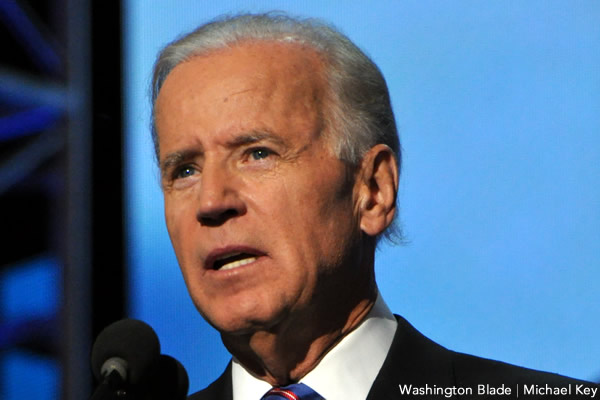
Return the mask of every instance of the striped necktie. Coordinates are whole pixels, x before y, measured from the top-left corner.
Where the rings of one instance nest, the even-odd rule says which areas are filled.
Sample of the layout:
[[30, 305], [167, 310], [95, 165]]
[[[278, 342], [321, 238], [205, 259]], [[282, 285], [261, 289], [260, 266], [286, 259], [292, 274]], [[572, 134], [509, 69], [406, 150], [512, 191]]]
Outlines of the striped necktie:
[[288, 400], [325, 400], [322, 396], [317, 393], [308, 386], [302, 383], [298, 383], [280, 387], [275, 387], [269, 390], [260, 400], [279, 400], [283, 399]]

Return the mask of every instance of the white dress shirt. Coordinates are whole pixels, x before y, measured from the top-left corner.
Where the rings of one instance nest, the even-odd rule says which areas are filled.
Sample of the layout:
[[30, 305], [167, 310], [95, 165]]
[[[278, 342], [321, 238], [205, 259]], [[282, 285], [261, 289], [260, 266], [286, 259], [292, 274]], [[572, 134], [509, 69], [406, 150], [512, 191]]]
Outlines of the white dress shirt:
[[[299, 381], [309, 386], [327, 400], [365, 400], [370, 389], [386, 357], [392, 342], [397, 326], [397, 321], [383, 300], [379, 293], [375, 304], [361, 324], [344, 338], [332, 349], [326, 354], [316, 367]], [[270, 384], [253, 376], [234, 357], [232, 367], [233, 400], [258, 400], [271, 388]]]

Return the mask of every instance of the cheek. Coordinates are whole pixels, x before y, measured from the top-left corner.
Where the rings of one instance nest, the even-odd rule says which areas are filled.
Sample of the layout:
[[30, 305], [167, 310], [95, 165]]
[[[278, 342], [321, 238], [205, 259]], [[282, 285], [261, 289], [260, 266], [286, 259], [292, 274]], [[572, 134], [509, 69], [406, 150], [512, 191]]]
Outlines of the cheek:
[[312, 175], [311, 179], [306, 179], [304, 184], [298, 180], [293, 181], [282, 187], [279, 198], [281, 200], [276, 203], [277, 211], [271, 215], [278, 215], [279, 231], [289, 239], [293, 245], [306, 256], [310, 254], [314, 257], [322, 260], [327, 259], [334, 264], [339, 257], [339, 243], [347, 236], [357, 229], [352, 196], [352, 189], [341, 183], [340, 179], [320, 176], [316, 181]]
[[165, 204], [164, 213], [166, 226], [170, 237], [173, 242], [177, 234], [177, 221], [175, 209], [168, 203], [170, 203], [165, 197]]
[[181, 251], [185, 246], [184, 239], [190, 236], [185, 234], [186, 230], [189, 230], [189, 227], [186, 227], [186, 223], [189, 218], [185, 216], [185, 207], [177, 206], [178, 202], [166, 199], [165, 197], [165, 220], [168, 233], [173, 247], [176, 253], [178, 259], [182, 256]]
[[344, 183], [345, 178], [336, 173], [332, 173], [328, 175], [324, 175], [323, 170], [317, 171], [311, 176], [305, 179], [305, 184], [296, 186], [288, 189], [293, 190], [296, 215], [306, 224], [322, 233], [338, 231], [340, 226], [352, 219], [353, 209], [352, 190], [351, 185]]
[[192, 272], [193, 254], [193, 248], [192, 243], [187, 243], [194, 239], [189, 233], [190, 227], [186, 226], [187, 218], [184, 216], [181, 207], [168, 207], [169, 202], [165, 201], [165, 220], [170, 240], [181, 272], [190, 293], [195, 292], [190, 286], [194, 284], [194, 279], [191, 279], [190, 273]]

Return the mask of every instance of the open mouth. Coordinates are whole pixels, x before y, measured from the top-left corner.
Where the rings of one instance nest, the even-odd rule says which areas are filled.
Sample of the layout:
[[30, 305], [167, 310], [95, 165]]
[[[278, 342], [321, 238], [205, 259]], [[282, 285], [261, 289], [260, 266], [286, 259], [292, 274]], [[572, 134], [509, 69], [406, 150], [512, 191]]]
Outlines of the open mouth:
[[254, 262], [258, 257], [252, 254], [240, 252], [236, 252], [225, 255], [215, 260], [212, 266], [213, 270], [227, 270], [235, 268]]

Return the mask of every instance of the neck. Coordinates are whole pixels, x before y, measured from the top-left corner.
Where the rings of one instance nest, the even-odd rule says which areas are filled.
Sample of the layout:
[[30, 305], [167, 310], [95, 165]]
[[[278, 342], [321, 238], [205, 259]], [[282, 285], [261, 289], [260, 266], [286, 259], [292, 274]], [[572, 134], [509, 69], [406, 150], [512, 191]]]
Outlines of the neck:
[[356, 290], [363, 295], [358, 296], [354, 294], [352, 299], [338, 297], [331, 303], [318, 303], [329, 305], [318, 309], [310, 309], [303, 313], [296, 313], [294, 317], [280, 323], [272, 329], [257, 331], [242, 335], [230, 335], [222, 334], [223, 343], [249, 372], [274, 386], [280, 386], [298, 381], [315, 367], [330, 349], [363, 321], [374, 305], [377, 295], [377, 289], [372, 279], [364, 291]]

